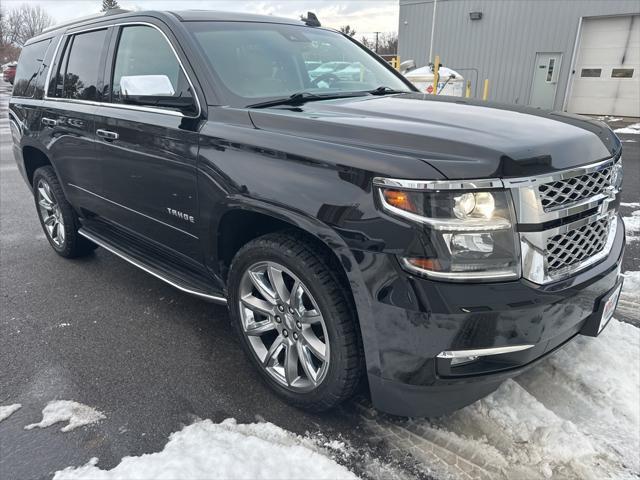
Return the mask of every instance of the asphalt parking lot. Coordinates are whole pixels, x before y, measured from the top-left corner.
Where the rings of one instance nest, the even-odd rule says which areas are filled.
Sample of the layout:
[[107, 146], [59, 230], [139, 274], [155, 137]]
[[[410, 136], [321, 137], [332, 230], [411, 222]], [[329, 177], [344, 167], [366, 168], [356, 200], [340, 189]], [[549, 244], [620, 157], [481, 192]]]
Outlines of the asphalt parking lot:
[[[22, 409], [0, 424], [0, 477], [14, 479], [49, 478], [55, 471], [71, 465], [83, 465], [90, 457], [99, 457], [101, 468], [112, 468], [125, 456], [162, 450], [170, 434], [199, 417], [219, 421], [234, 416], [240, 423], [264, 419], [296, 433], [321, 431], [330, 438], [342, 437], [364, 448], [376, 448], [368, 444], [356, 400], [336, 411], [321, 415], [310, 415], [288, 406], [272, 395], [245, 358], [232, 333], [225, 308], [206, 303], [182, 293], [139, 270], [102, 249], [87, 258], [69, 261], [54, 254], [41, 230], [30, 193], [14, 163], [7, 114], [9, 86], [0, 81], [0, 352], [0, 405], [22, 403]], [[62, 435], [58, 427], [25, 431], [23, 425], [40, 421], [42, 408], [53, 399], [71, 399], [100, 409], [109, 421]], [[637, 205], [621, 207], [624, 216], [639, 208], [640, 177], [640, 135], [629, 135], [624, 147], [625, 167], [624, 203]], [[640, 271], [640, 241], [629, 243], [622, 271]]]

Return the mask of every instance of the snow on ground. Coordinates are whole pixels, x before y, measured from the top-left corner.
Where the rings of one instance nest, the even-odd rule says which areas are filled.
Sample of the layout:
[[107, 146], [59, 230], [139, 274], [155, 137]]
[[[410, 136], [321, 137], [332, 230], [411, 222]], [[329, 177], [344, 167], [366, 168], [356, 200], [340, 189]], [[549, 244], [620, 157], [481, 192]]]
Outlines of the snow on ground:
[[617, 312], [622, 315], [636, 326], [640, 327], [640, 271], [628, 271], [623, 273], [624, 279], [623, 289], [621, 293], [617, 309]]
[[640, 123], [635, 123], [622, 128], [615, 129], [614, 132], [618, 134], [640, 134]]
[[64, 422], [68, 421], [68, 424], [61, 429], [62, 432], [67, 432], [73, 430], [78, 427], [95, 423], [105, 418], [104, 414], [86, 405], [72, 401], [66, 400], [57, 400], [48, 403], [42, 412], [43, 417], [40, 422], [28, 425], [24, 427], [27, 431], [36, 427], [45, 428], [59, 422]]
[[623, 219], [625, 225], [627, 240], [627, 242], [632, 242], [640, 240], [640, 209], [632, 212], [631, 216], [624, 216]]
[[196, 479], [209, 478], [232, 479], [357, 479], [355, 475], [326, 456], [324, 452], [311, 441], [288, 432], [270, 423], [239, 424], [233, 419], [228, 419], [217, 425], [210, 420], [199, 421], [171, 435], [169, 441], [161, 452], [134, 457], [125, 457], [113, 470], [102, 470], [96, 466], [98, 460], [94, 457], [85, 465], [77, 468], [69, 467], [54, 474], [54, 480], [70, 480], [87, 479], [96, 480], [119, 479]]
[[[411, 420], [411, 424], [440, 437], [444, 436], [451, 449], [474, 451], [473, 458], [482, 458], [507, 478], [563, 478], [572, 479], [637, 478], [640, 465], [640, 328], [613, 319], [599, 338], [579, 337], [534, 368], [516, 379], [505, 382], [496, 392], [453, 414], [434, 420]], [[439, 472], [444, 479], [448, 472]]]
[[0, 422], [1, 422], [10, 416], [15, 412], [23, 406], [20, 404], [11, 404], [13, 405], [4, 406], [0, 406]]

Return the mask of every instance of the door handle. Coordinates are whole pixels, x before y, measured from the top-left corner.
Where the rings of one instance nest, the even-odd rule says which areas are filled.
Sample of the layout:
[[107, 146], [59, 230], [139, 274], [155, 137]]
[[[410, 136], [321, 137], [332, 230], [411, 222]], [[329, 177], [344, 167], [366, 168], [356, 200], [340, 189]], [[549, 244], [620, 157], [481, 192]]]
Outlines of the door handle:
[[41, 121], [42, 123], [43, 124], [47, 126], [53, 127], [57, 125], [57, 120], [44, 117], [43, 117]]
[[119, 134], [115, 132], [104, 130], [99, 128], [96, 132], [97, 135], [102, 138], [109, 141], [117, 140], [119, 138]]

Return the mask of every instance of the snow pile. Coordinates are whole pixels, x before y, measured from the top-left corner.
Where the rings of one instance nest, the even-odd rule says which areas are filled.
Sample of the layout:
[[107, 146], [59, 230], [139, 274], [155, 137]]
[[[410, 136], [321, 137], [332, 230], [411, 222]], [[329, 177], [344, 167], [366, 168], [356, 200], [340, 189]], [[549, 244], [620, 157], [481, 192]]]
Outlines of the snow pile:
[[95, 423], [105, 418], [104, 414], [88, 406], [73, 401], [63, 400], [49, 402], [42, 412], [43, 417], [40, 422], [23, 427], [28, 430], [35, 428], [35, 427], [44, 428], [48, 427], [56, 423], [68, 421], [68, 424], [61, 429], [62, 432], [67, 432], [73, 430], [78, 427]]
[[23, 406], [20, 404], [11, 404], [13, 405], [4, 406], [0, 406], [0, 422], [1, 422], [10, 416], [15, 412]]
[[640, 123], [634, 123], [636, 124], [631, 124], [626, 127], [615, 129], [614, 132], [618, 134], [640, 134]]
[[626, 320], [637, 326], [640, 326], [640, 271], [628, 271], [623, 273], [624, 279], [623, 289], [620, 296], [616, 312], [620, 315], [624, 316]]
[[640, 240], [640, 210], [635, 210], [637, 211], [633, 211], [631, 215], [623, 217], [623, 219], [625, 226], [627, 237], [628, 242], [636, 241]]
[[212, 478], [235, 479], [357, 479], [352, 473], [318, 451], [313, 443], [269, 423], [238, 425], [234, 419], [228, 419], [217, 425], [210, 420], [199, 421], [171, 435], [169, 441], [161, 452], [134, 457], [125, 457], [113, 470], [102, 470], [96, 467], [97, 459], [93, 458], [86, 465], [76, 468], [70, 467], [55, 473], [54, 480], [87, 479], [95, 480], [116, 479], [195, 479]]
[[516, 379], [505, 382], [496, 392], [466, 408], [435, 421], [415, 420], [422, 428], [446, 439], [451, 448], [476, 452], [472, 457], [484, 459], [507, 478], [549, 478], [554, 477], [575, 479], [634, 478], [640, 467], [640, 328], [613, 319], [598, 339], [580, 336], [534, 368]]

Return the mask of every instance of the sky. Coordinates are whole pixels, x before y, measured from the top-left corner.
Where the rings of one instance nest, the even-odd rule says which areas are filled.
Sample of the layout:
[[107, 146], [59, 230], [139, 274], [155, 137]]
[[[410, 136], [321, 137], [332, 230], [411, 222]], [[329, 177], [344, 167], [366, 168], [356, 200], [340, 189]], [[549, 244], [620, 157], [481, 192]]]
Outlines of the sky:
[[[399, 0], [345, 0], [341, 1], [321, 0], [277, 0], [273, 1], [243, 0], [118, 0], [121, 7], [127, 9], [150, 10], [154, 9], [165, 10], [205, 9], [267, 14], [292, 18], [298, 18], [301, 14], [311, 10], [316, 14], [323, 25], [335, 28], [348, 24], [355, 28], [357, 39], [364, 35], [371, 37], [375, 31], [386, 32], [394, 32], [398, 30]], [[41, 5], [54, 18], [57, 23], [98, 12], [102, 5], [102, 0], [2, 0], [3, 8], [10, 9], [24, 3]]]

